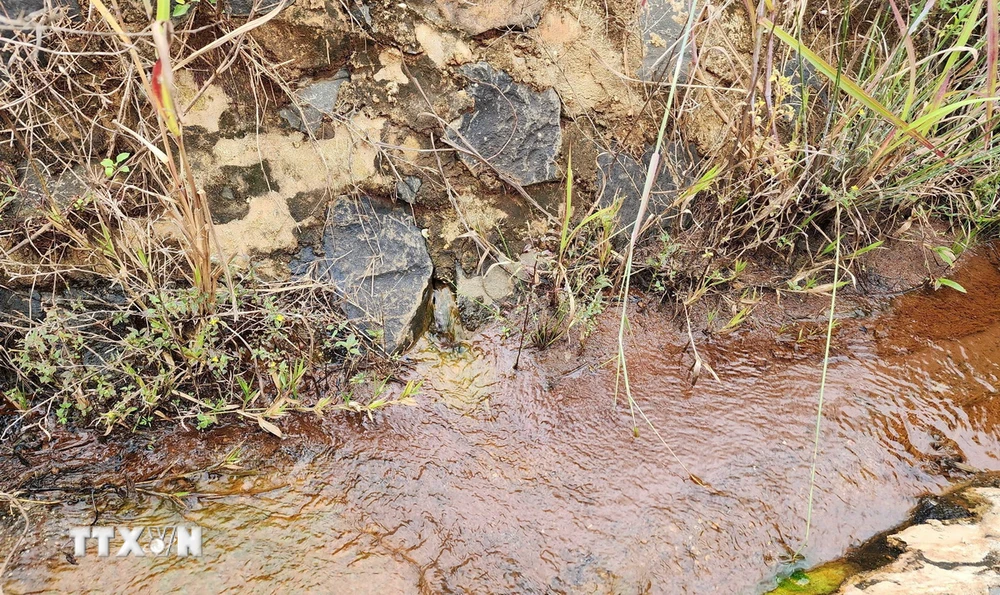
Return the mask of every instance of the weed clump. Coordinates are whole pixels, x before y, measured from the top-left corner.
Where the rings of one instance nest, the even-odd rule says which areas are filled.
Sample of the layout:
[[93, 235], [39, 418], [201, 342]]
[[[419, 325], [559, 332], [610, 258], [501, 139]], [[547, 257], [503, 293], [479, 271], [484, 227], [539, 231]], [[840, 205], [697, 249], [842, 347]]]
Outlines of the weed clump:
[[[323, 411], [326, 407], [368, 412], [392, 400], [382, 394], [366, 401], [346, 387], [379, 351], [371, 337], [344, 319], [341, 296], [330, 286], [309, 281], [267, 282], [253, 272], [236, 274], [216, 241], [209, 201], [195, 180], [185, 147], [182, 105], [176, 105], [172, 63], [196, 36], [201, 46], [184, 58], [196, 66], [252, 84], [265, 97], [271, 89], [287, 86], [250, 38], [235, 44], [226, 55], [207, 51], [208, 44], [224, 45], [254, 26], [237, 27], [221, 14], [197, 20], [198, 2], [181, 3], [172, 16], [185, 19], [170, 23], [169, 1], [157, 1], [155, 18], [131, 7], [123, 13], [94, 0], [92, 18], [78, 19], [53, 11], [42, 24], [1, 17], [4, 58], [0, 63], [0, 224], [0, 299], [0, 406], [16, 409], [16, 423], [0, 429], [0, 435], [33, 427], [47, 433], [54, 423], [140, 428], [159, 418], [206, 428], [225, 415], [253, 418], [265, 431], [282, 434], [271, 421], [289, 410]], [[62, 171], [71, 184], [54, 186]]]
[[112, 290], [111, 295], [81, 295], [79, 291], [47, 296], [45, 312], [6, 314], [0, 321], [4, 349], [1, 356], [3, 396], [30, 421], [36, 413], [44, 418], [52, 413], [61, 424], [95, 422], [109, 430], [121, 423], [134, 429], [151, 424], [156, 417], [191, 423], [199, 428], [209, 427], [225, 413], [266, 420], [295, 409], [319, 410], [333, 402], [320, 396], [337, 391], [347, 371], [363, 363], [364, 354], [373, 350], [371, 341], [351, 328], [339, 310], [340, 298], [326, 287], [308, 284], [267, 285], [248, 277], [236, 285], [236, 304], [229, 304], [229, 293], [219, 293], [216, 314], [203, 315], [199, 292], [189, 287], [162, 287], [157, 292], [126, 299], [122, 293]]

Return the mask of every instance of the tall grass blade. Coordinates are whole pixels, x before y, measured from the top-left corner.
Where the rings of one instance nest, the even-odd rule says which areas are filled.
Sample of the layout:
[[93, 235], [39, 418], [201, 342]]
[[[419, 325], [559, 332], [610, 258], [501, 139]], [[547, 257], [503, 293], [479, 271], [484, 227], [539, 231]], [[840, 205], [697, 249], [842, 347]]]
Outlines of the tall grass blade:
[[944, 152], [939, 149], [925, 137], [889, 110], [880, 102], [869, 94], [861, 87], [799, 41], [768, 19], [762, 17], [761, 24], [771, 29], [778, 38], [796, 51], [819, 71], [832, 81], [843, 91], [860, 103], [936, 154], [940, 158], [951, 161]]
[[987, 78], [986, 95], [990, 98], [986, 104], [986, 118], [984, 124], [985, 129], [984, 134], [986, 150], [990, 150], [994, 124], [993, 117], [994, 103], [992, 98], [996, 95], [997, 80], [998, 46], [1000, 46], [1000, 22], [998, 22], [998, 11], [997, 0], [987, 0], [986, 34], [987, 54]]

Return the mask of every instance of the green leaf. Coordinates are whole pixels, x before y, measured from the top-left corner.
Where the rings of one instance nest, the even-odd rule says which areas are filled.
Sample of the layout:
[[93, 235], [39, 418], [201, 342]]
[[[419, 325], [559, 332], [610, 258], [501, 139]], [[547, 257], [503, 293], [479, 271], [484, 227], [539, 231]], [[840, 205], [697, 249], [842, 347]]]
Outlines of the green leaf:
[[189, 12], [191, 5], [189, 4], [177, 4], [174, 8], [172, 12], [172, 17], [179, 17], [183, 16]]
[[122, 166], [121, 166], [118, 171], [123, 173], [127, 173], [130, 172], [130, 168], [126, 165]]
[[880, 240], [863, 248], [857, 250], [848, 256], [847, 259], [853, 259], [879, 248], [884, 244], [884, 240]]
[[130, 153], [126, 152], [122, 152], [122, 153], [117, 154], [115, 162], [120, 163], [124, 161], [130, 157]]
[[942, 151], [916, 130], [914, 125], [906, 122], [894, 114], [884, 105], [864, 90], [861, 86], [851, 79], [840, 69], [830, 64], [796, 38], [768, 19], [763, 18], [758, 21], [765, 27], [769, 28], [777, 37], [806, 60], [817, 70], [829, 79], [837, 84], [839, 88], [854, 99], [891, 124], [904, 134], [912, 138], [938, 156], [951, 162]]
[[950, 267], [954, 264], [957, 258], [954, 252], [948, 247], [943, 246], [939, 246], [932, 249], [944, 263]]
[[967, 293], [967, 290], [961, 285], [955, 281], [948, 279], [944, 278], [940, 278], [935, 281], [935, 288], [937, 289], [941, 287], [947, 287], [962, 293]]
[[111, 167], [112, 167], [116, 164], [111, 160], [112, 159], [106, 158], [99, 163], [106, 168]]

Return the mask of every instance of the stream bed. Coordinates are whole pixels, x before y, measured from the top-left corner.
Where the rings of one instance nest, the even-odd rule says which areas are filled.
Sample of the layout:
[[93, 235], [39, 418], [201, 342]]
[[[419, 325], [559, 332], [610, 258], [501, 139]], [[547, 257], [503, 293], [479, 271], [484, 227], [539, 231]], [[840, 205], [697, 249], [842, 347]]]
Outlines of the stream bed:
[[[286, 440], [228, 429], [229, 448], [281, 442], [283, 456], [246, 470], [237, 450], [229, 464], [123, 496], [101, 493], [30, 509], [30, 528], [2, 580], [6, 592], [363, 593], [760, 593], [772, 587], [804, 535], [825, 322], [822, 305], [723, 336], [694, 335], [699, 353], [719, 375], [718, 383], [705, 372], [692, 387], [687, 334], [669, 312], [633, 307], [628, 343], [628, 373], [638, 408], [630, 408], [616, 381], [617, 315], [608, 311], [584, 345], [562, 343], [542, 352], [524, 350], [514, 372], [519, 344], [496, 327], [486, 328], [457, 350], [441, 350], [425, 339], [408, 356], [411, 377], [425, 380], [413, 406], [392, 406], [369, 418], [332, 413], [320, 418], [296, 415], [281, 424]], [[855, 299], [839, 307], [823, 415], [810, 538], [801, 567], [824, 563], [903, 521], [922, 495], [939, 493], [978, 470], [1000, 470], [1000, 275], [996, 250], [986, 246], [964, 260], [954, 277], [969, 291], [916, 291], [894, 299]], [[72, 526], [201, 526], [203, 556], [98, 557], [95, 546], [84, 556], [73, 555]], [[151, 457], [183, 459], [210, 448], [221, 458], [226, 450], [193, 430], [168, 443], [146, 445]], [[9, 549], [24, 527], [19, 516], [3, 517], [0, 543]], [[80, 456], [101, 457], [101, 443], [92, 440]], [[133, 464], [133, 477], [147, 479], [141, 464]]]

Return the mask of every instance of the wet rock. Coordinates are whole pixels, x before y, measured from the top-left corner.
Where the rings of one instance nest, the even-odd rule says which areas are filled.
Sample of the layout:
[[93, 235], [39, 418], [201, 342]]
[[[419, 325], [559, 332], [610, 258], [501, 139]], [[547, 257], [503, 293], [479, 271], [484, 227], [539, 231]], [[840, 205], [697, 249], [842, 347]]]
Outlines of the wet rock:
[[279, 115], [286, 120], [291, 127], [309, 133], [315, 133], [322, 121], [323, 115], [333, 115], [337, 100], [340, 87], [350, 79], [350, 73], [345, 69], [341, 69], [331, 78], [317, 81], [308, 85], [299, 91], [298, 97], [302, 104], [301, 112], [293, 105], [287, 106], [279, 110]]
[[446, 345], [455, 343], [464, 339], [464, 330], [461, 324], [460, 315], [453, 291], [448, 287], [440, 287], [433, 290], [431, 299], [432, 313], [432, 320], [431, 331]]
[[414, 176], [405, 176], [397, 183], [396, 187], [397, 197], [401, 200], [411, 205], [415, 203], [419, 191], [422, 185], [421, 178]]
[[475, 331], [482, 326], [498, 319], [499, 315], [499, 302], [513, 293], [514, 287], [513, 279], [506, 269], [500, 266], [495, 265], [487, 268], [485, 274], [467, 277], [464, 273], [461, 266], [456, 267], [456, 290], [458, 297], [457, 303], [461, 319], [465, 327]]
[[[617, 214], [616, 241], [621, 246], [629, 241], [640, 205], [648, 167], [653, 151], [650, 147], [639, 161], [622, 152], [600, 153], [597, 159], [598, 171], [599, 205], [602, 209], [620, 200], [621, 204]], [[672, 167], [661, 166], [651, 192], [645, 215], [659, 217], [661, 229], [665, 218], [669, 216], [679, 186], [671, 170], [677, 171], [681, 177], [690, 167], [691, 161], [685, 148], [679, 144], [669, 144], [664, 147], [661, 165], [665, 161], [676, 166]], [[688, 182], [682, 178], [682, 186]]]
[[477, 2], [469, 2], [462, 0], [435, 0], [422, 7], [424, 16], [431, 22], [442, 26], [456, 28], [470, 35], [477, 35], [493, 29], [522, 28], [535, 27], [546, 4], [545, 0], [484, 0]]
[[322, 253], [317, 256], [307, 247], [291, 265], [295, 275], [309, 275], [316, 280], [332, 282], [345, 297], [344, 310], [348, 317], [376, 335], [381, 331], [384, 347], [389, 352], [405, 349], [414, 341], [423, 328], [433, 269], [422, 233], [406, 211], [387, 207], [363, 197], [356, 200], [342, 197], [332, 205], [323, 234]]
[[[557, 179], [558, 175], [555, 159], [561, 146], [560, 101], [554, 89], [538, 92], [524, 85], [515, 83], [507, 73], [481, 62], [463, 66], [460, 70], [472, 83], [466, 90], [473, 99], [475, 106], [472, 112], [463, 116], [457, 126], [453, 124], [447, 131], [447, 139], [456, 146], [469, 148], [491, 164], [497, 170], [523, 186]], [[461, 152], [459, 157], [475, 174], [486, 167], [478, 157]]]
[[[233, 17], [247, 17], [253, 15], [261, 15], [271, 11], [283, 1], [281, 0], [226, 0], [223, 6], [223, 10], [229, 15]], [[294, 4], [294, 0], [286, 0], [286, 5]]]
[[963, 492], [966, 496], [980, 503], [976, 510], [980, 513], [978, 519], [961, 518], [943, 521], [930, 519], [923, 523], [913, 525], [898, 533], [889, 537], [889, 541], [905, 548], [902, 554], [888, 566], [852, 577], [836, 592], [845, 595], [876, 595], [906, 593], [911, 595], [947, 593], [951, 595], [995, 593], [1000, 590], [1000, 574], [997, 563], [1000, 555], [1000, 488], [974, 488]]
[[468, 277], [459, 266], [457, 270], [457, 292], [461, 299], [474, 301], [489, 306], [495, 306], [514, 292], [514, 281], [517, 272], [525, 266], [520, 262], [502, 264], [495, 264], [487, 268], [484, 274]]

